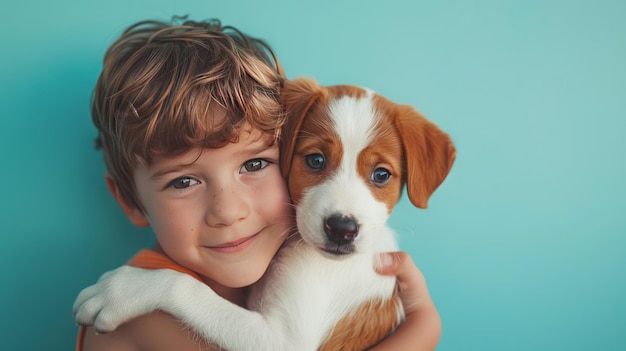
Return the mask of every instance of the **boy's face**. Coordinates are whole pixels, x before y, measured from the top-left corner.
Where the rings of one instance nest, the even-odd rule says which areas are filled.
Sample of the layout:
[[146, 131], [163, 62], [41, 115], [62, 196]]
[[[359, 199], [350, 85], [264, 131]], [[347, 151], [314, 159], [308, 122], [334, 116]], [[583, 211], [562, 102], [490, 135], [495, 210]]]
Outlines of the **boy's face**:
[[134, 174], [139, 198], [146, 211], [136, 215], [144, 218], [153, 229], [161, 247], [168, 256], [179, 264], [200, 274], [213, 289], [243, 287], [255, 283], [264, 273], [273, 257], [287, 236], [293, 220], [288, 193], [278, 165], [279, 153], [277, 146], [267, 147], [267, 137], [262, 138], [259, 131], [242, 128], [238, 141], [217, 149], [194, 149], [180, 156], [161, 159], [150, 166], [140, 166]]

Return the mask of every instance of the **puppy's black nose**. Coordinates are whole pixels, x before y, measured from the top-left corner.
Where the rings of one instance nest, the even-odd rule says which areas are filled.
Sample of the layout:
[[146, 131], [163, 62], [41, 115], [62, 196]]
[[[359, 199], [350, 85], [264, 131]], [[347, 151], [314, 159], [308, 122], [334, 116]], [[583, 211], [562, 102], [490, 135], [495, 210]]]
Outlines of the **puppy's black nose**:
[[349, 216], [348, 217], [340, 215], [333, 215], [325, 219], [324, 230], [329, 240], [334, 244], [343, 245], [353, 242], [358, 234], [359, 227], [356, 221], [353, 217]]

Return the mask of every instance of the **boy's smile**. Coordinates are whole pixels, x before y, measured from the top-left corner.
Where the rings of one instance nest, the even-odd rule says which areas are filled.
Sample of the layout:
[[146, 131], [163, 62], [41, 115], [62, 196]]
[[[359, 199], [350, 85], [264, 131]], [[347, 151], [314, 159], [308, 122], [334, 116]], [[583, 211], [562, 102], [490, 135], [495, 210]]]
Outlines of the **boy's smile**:
[[244, 249], [250, 245], [260, 233], [258, 233], [253, 235], [246, 237], [242, 239], [213, 246], [207, 246], [207, 248], [211, 249], [217, 252], [224, 253], [232, 253], [240, 251]]
[[162, 158], [148, 166], [140, 165], [134, 173], [138, 196], [145, 209], [144, 213], [135, 213], [136, 223], [143, 221], [151, 226], [159, 242], [161, 248], [171, 259], [203, 276], [208, 284], [216, 290], [248, 286], [255, 282], [263, 275], [270, 261], [288, 235], [293, 219], [287, 190], [278, 165], [278, 145], [268, 146], [268, 136], [264, 136], [258, 131], [242, 126], [238, 142], [213, 149], [193, 149], [179, 156]]

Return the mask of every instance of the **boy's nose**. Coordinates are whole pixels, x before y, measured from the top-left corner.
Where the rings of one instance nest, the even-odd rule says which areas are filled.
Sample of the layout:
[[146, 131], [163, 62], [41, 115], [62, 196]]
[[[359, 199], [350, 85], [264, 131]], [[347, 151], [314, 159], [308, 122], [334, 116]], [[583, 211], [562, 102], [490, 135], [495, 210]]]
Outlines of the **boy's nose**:
[[249, 207], [244, 194], [242, 194], [235, 189], [222, 187], [215, 190], [211, 196], [209, 203], [206, 220], [208, 225], [213, 226], [228, 226], [233, 224], [238, 221], [247, 217], [249, 213]]

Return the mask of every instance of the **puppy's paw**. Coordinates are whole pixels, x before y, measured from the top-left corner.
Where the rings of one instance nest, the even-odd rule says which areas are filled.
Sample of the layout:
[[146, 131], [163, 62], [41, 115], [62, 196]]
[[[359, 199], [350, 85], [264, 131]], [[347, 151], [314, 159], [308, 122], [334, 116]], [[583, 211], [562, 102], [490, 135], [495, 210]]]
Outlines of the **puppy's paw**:
[[87, 326], [93, 325], [98, 333], [107, 333], [113, 331], [120, 325], [129, 320], [151, 311], [154, 304], [154, 294], [145, 293], [150, 291], [152, 271], [126, 266], [121, 267], [106, 273], [93, 285], [82, 290], [75, 301], [72, 309], [76, 324]]

